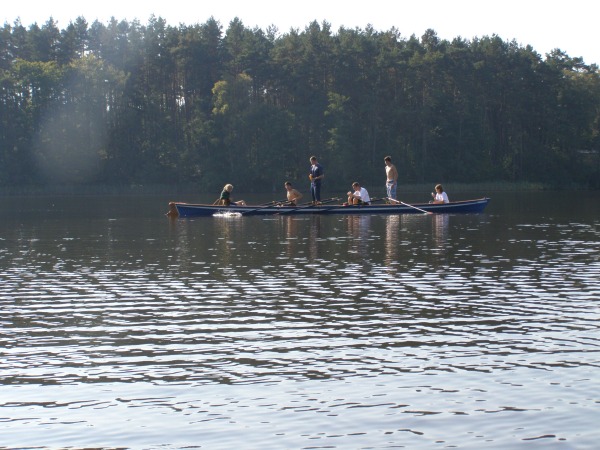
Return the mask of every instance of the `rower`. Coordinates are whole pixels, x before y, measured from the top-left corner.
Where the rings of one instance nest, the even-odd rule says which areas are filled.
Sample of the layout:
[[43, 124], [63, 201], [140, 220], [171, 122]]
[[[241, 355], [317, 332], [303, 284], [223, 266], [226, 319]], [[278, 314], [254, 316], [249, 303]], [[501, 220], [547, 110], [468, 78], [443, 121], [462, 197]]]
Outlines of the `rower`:
[[449, 203], [449, 199], [441, 184], [437, 184], [435, 187], [435, 193], [431, 193], [433, 199], [430, 203], [438, 204]]
[[246, 205], [245, 200], [233, 201], [231, 199], [231, 193], [233, 189], [233, 185], [227, 183], [224, 187], [219, 199], [217, 199], [212, 205], [217, 205], [228, 206], [233, 205], [242, 206]]
[[363, 187], [357, 182], [354, 182], [352, 185], [353, 191], [350, 191], [347, 193], [348, 197], [348, 205], [370, 205], [371, 200], [367, 190]]
[[285, 188], [287, 192], [287, 203], [291, 205], [292, 206], [297, 206], [297, 201], [301, 199], [303, 196], [299, 191], [294, 188], [293, 187], [291, 182], [287, 181], [286, 181], [284, 185]]

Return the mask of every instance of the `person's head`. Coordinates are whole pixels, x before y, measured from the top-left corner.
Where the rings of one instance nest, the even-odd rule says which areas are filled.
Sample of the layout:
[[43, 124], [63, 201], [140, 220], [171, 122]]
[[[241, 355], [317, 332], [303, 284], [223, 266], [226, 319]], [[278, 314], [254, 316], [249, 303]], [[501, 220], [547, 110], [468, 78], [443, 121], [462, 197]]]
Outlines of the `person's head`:
[[315, 156], [311, 156], [310, 159], [310, 163], [313, 164], [317, 163], [317, 157]]
[[436, 192], [441, 193], [444, 191], [442, 186], [441, 184], [437, 184], [435, 187]]
[[391, 165], [392, 163], [392, 161], [391, 156], [386, 156], [384, 159], [385, 164], [387, 165]]
[[285, 189], [290, 190], [293, 188], [292, 185], [292, 183], [288, 181], [286, 181], [284, 185]]
[[361, 188], [360, 184], [358, 182], [354, 182], [353, 184], [352, 182], [352, 187], [355, 191], [359, 191]]
[[224, 186], [224, 190], [228, 191], [226, 192], [231, 192], [233, 189], [233, 185], [229, 184], [227, 184]]

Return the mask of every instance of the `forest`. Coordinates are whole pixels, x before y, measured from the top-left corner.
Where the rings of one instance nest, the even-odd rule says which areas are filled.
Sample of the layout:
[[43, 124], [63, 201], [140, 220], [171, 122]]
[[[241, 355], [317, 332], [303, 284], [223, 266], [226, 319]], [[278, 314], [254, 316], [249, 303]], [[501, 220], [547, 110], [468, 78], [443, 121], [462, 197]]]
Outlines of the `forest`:
[[543, 56], [533, 49], [495, 35], [469, 39], [441, 40], [433, 29], [420, 36], [403, 36], [397, 28], [381, 32], [370, 27], [332, 30], [328, 23], [311, 22], [304, 29], [248, 28], [237, 18], [225, 27], [211, 17], [204, 23], [173, 26], [153, 15], [145, 25], [137, 21], [88, 22], [81, 16], [61, 30], [52, 18], [42, 25], [4, 24], [0, 34], [0, 187], [173, 185], [218, 193], [225, 183], [233, 183], [239, 192], [283, 191], [283, 182], [306, 183], [310, 155], [316, 155], [325, 169], [327, 186], [347, 188], [355, 179], [365, 186], [384, 184], [384, 157], [390, 154], [400, 173], [399, 183], [434, 183], [531, 182], [555, 187], [600, 188], [600, 78], [598, 67], [557, 49]]

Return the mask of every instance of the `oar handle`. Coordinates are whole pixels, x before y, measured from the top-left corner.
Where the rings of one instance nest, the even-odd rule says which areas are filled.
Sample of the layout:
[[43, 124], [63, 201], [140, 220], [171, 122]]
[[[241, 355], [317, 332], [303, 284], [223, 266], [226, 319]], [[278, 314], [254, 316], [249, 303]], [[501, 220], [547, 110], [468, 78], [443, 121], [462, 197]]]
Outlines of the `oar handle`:
[[278, 213], [280, 215], [293, 212], [299, 210], [307, 209], [313, 207], [318, 206], [340, 200], [340, 198], [331, 198], [320, 202], [320, 205], [314, 204], [312, 203], [305, 206], [297, 206], [293, 208], [295, 209], [291, 209]]
[[241, 214], [243, 215], [255, 212], [263, 209], [268, 208], [276, 204], [276, 201], [272, 201], [267, 203], [259, 205], [255, 208], [245, 211], [244, 210]]

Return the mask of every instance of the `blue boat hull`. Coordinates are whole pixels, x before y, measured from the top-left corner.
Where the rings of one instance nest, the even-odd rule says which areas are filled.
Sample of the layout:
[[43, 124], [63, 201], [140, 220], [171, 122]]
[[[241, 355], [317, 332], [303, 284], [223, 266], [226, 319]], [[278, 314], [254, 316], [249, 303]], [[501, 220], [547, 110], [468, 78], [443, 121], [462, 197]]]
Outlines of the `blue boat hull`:
[[489, 197], [480, 199], [452, 202], [445, 204], [415, 203], [410, 205], [398, 204], [366, 205], [362, 206], [326, 205], [311, 206], [311, 205], [294, 207], [286, 206], [240, 206], [234, 205], [227, 207], [204, 204], [192, 204], [175, 202], [170, 204], [171, 208], [169, 215], [183, 217], [191, 217], [212, 216], [216, 214], [230, 213], [238, 213], [245, 216], [272, 215], [309, 215], [313, 214], [334, 215], [342, 215], [355, 214], [359, 215], [398, 214], [422, 214], [426, 213], [443, 214], [466, 213], [482, 213], [489, 201]]

